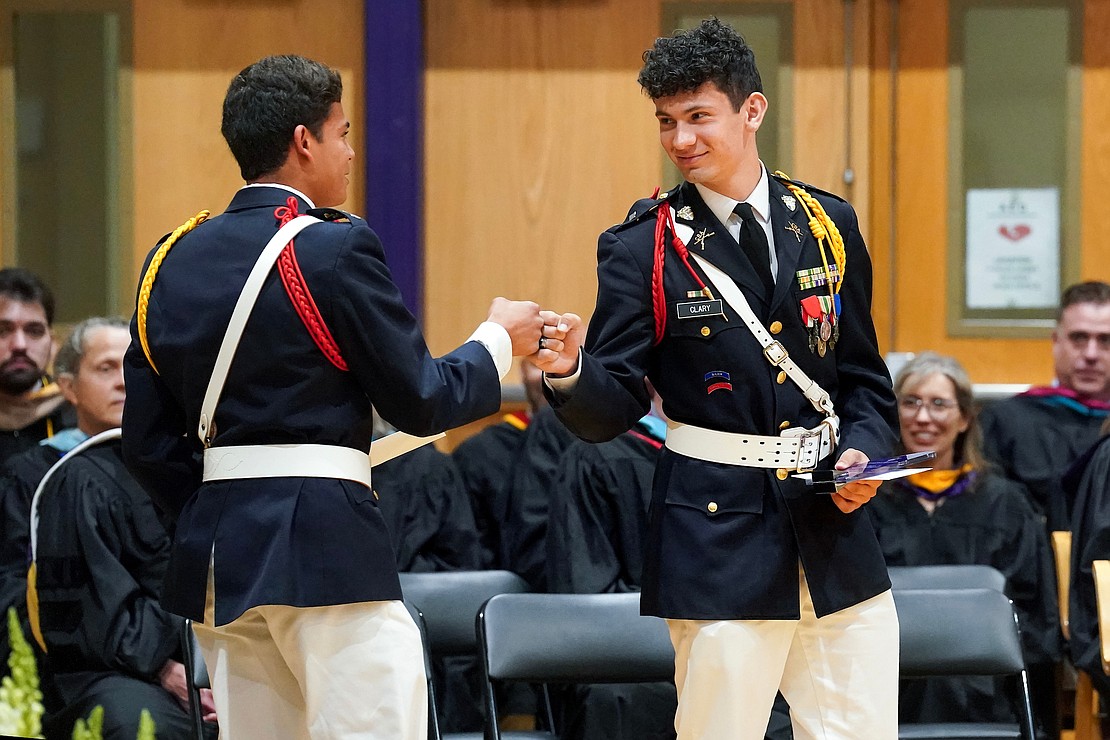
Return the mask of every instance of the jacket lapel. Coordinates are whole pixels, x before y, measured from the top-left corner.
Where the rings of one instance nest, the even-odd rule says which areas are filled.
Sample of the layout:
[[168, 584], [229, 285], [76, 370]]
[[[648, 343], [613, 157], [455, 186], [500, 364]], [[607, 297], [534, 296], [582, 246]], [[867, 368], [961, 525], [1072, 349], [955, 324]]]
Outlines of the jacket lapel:
[[[757, 275], [754, 266], [724, 225], [717, 218], [704, 202], [694, 185], [683, 182], [681, 195], [674, 204], [677, 213], [685, 205], [691, 209], [693, 220], [675, 217], [676, 228], [692, 255], [699, 255], [728, 274], [743, 290], [750, 302], [754, 298], [766, 307], [763, 284]], [[683, 236], [692, 232], [683, 229], [683, 224], [693, 231], [688, 240]], [[698, 238], [704, 232], [704, 238]]]
[[778, 180], [772, 177], [769, 182], [770, 192], [771, 225], [778, 262], [775, 292], [770, 306], [773, 312], [791, 293], [792, 286], [803, 250], [814, 239], [800, 204], [795, 203], [793, 212], [784, 203], [784, 196], [795, 197]]

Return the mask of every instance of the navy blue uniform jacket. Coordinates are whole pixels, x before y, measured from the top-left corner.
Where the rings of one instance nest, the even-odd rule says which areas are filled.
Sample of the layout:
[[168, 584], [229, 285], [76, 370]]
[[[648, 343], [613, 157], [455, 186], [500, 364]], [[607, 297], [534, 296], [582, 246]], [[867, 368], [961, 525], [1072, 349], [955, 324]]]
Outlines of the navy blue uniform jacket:
[[[202, 449], [196, 431], [202, 400], [233, 306], [259, 254], [280, 224], [273, 213], [291, 194], [277, 187], [240, 189], [224, 214], [200, 224], [171, 248], [158, 273], [148, 308], [147, 334], [157, 373], [151, 368], [139, 344], [135, 322], [125, 366], [127, 397], [123, 427], [124, 453], [129, 468], [162, 508], [176, 517], [175, 540], [162, 603], [174, 613], [202, 619], [209, 559], [213, 557], [217, 625], [227, 624], [255, 605], [280, 604], [305, 607], [402, 598], [388, 532], [371, 490], [355, 482], [316, 478], [275, 478], [201, 482]], [[214, 446], [303, 443], [337, 445], [368, 450], [372, 436], [371, 404], [400, 431], [429, 436], [498, 411], [501, 385], [491, 355], [478, 342], [469, 342], [439, 359], [433, 358], [391, 278], [380, 241], [360, 218], [349, 223], [329, 222], [311, 225], [295, 239], [296, 255], [306, 283], [350, 370], [342, 373], [325, 359], [298, 317], [275, 271], [268, 276], [245, 330], [215, 414]], [[299, 213], [308, 212], [308, 204], [299, 200]]]
[[[715, 464], [664, 450], [655, 473], [640, 605], [645, 614], [682, 619], [790, 619], [799, 617], [798, 564], [802, 563], [818, 617], [852, 605], [890, 588], [883, 559], [866, 510], [843, 515], [827, 495], [809, 493], [799, 479], [778, 480], [774, 470]], [[648, 375], [662, 399], [665, 413], [674, 421], [730, 432], [777, 436], [782, 426], [816, 427], [824, 417], [763, 356], [760, 345], [727, 303], [724, 316], [679, 319], [676, 305], [699, 287], [669, 246], [664, 271], [667, 316], [665, 337], [654, 347], [651, 281], [657, 204], [640, 201], [625, 222], [601, 234], [598, 250], [598, 300], [588, 331], [578, 384], [572, 393], [552, 398], [559, 416], [580, 438], [605, 441], [630, 428], [650, 407], [643, 377]], [[790, 195], [782, 183], [770, 177], [771, 224], [778, 260], [777, 285], [768, 306], [752, 264], [690, 183], [684, 183], [665, 198], [677, 211], [689, 205], [694, 218], [676, 221], [711, 234], [701, 248], [692, 242], [689, 248], [729, 274], [801, 368], [831, 394], [841, 421], [840, 451], [854, 446], [874, 459], [888, 454], [896, 437], [896, 406], [887, 369], [879, 354], [871, 314], [871, 265], [852, 207], [839, 198], [809, 188], [840, 230], [847, 253], [839, 343], [823, 357], [810, 351], [799, 302], [808, 295], [828, 294], [825, 286], [800, 290], [796, 272], [823, 264], [800, 203], [791, 211], [783, 197]], [[719, 370], [729, 374], [732, 389], [709, 390]]]

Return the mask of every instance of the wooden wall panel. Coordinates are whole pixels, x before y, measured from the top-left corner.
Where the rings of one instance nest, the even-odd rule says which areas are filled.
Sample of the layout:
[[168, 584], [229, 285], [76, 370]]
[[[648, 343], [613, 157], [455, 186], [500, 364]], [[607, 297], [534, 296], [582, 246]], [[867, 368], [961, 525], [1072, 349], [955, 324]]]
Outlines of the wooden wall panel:
[[912, 352], [931, 350], [958, 357], [975, 383], [1047, 383], [1053, 375], [1048, 339], [1010, 339], [983, 337], [949, 337], [945, 321], [949, 303], [947, 279], [949, 156], [948, 125], [948, 0], [905, 0], [898, 4], [898, 67], [895, 98], [895, 231], [893, 256], [894, 326], [893, 350]]
[[842, 0], [804, 0], [795, 3], [794, 18], [795, 69], [794, 84], [794, 170], [793, 176], [827, 190], [847, 197], [843, 176], [846, 163], [846, 137], [847, 125], [844, 102], [847, 92], [845, 69], [844, 12]]
[[1110, 177], [1110, 101], [1110, 44], [1106, 43], [1110, 35], [1110, 3], [1087, 0], [1084, 18], [1082, 94], [1083, 98], [1081, 160], [1081, 201], [1082, 217], [1081, 240], [1082, 248], [1081, 279], [1096, 279], [1110, 281], [1110, 240], [1107, 236], [1106, 219], [1106, 204], [1102, 196]]
[[658, 34], [659, 5], [623, 0], [565, 3], [483, 0], [438, 0], [425, 6], [427, 35], [425, 182], [425, 330], [434, 353], [444, 353], [461, 342], [484, 316], [494, 295], [531, 299], [559, 311], [573, 310], [589, 318], [596, 292], [596, 238], [601, 231], [622, 220], [633, 200], [648, 196], [659, 183], [661, 160], [653, 109], [635, 81], [643, 52]]
[[866, 224], [865, 238], [871, 255], [873, 270], [873, 316], [881, 349], [884, 353], [894, 349], [894, 287], [893, 274], [895, 259], [892, 242], [894, 181], [893, 174], [893, 108], [891, 59], [893, 51], [894, 14], [891, 0], [873, 0], [870, 5], [866, 25], [861, 19], [856, 28], [868, 34], [868, 74], [865, 89], [856, 101], [866, 100], [866, 137], [858, 144], [860, 160], [866, 158], [867, 166], [855, 191], [861, 195], [855, 198], [857, 208], [865, 202], [868, 218], [861, 217], [861, 224]]
[[[134, 168], [134, 250], [127, 282], [134, 286], [143, 258], [157, 239], [203, 207], [220, 213], [242, 182], [238, 169], [219, 132], [222, 100], [231, 78], [245, 66], [268, 54], [298, 53], [338, 68], [344, 79], [344, 107], [356, 132], [361, 124], [362, 72], [362, 0], [331, 0], [327, 13], [310, 0], [134, 0], [135, 35], [133, 88]], [[363, 200], [363, 163], [357, 152], [346, 207], [359, 211]]]

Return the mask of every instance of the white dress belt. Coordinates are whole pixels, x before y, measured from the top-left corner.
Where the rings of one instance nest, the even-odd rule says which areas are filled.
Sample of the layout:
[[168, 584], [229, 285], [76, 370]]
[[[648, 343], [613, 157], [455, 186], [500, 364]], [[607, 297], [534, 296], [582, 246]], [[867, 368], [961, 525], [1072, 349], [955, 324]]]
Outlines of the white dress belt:
[[299, 477], [345, 479], [371, 486], [371, 464], [369, 454], [360, 450], [341, 446], [312, 444], [272, 444], [210, 447], [204, 450], [203, 481], [280, 477]]
[[834, 451], [839, 437], [838, 418], [834, 416], [827, 419], [814, 429], [795, 427], [784, 430], [781, 436], [765, 436], [726, 432], [669, 421], [665, 445], [671, 450], [685, 456], [716, 463], [748, 467], [786, 469], [799, 472], [814, 470], [818, 463]]

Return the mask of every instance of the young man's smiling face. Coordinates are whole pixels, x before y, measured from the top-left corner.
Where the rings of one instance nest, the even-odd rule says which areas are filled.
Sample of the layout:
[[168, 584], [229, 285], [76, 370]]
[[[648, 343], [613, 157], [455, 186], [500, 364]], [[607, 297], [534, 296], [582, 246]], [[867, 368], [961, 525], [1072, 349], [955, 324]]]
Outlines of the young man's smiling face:
[[735, 110], [728, 96], [711, 81], [694, 90], [656, 99], [656, 116], [659, 126], [661, 144], [669, 157], [688, 182], [701, 184], [716, 192], [740, 200], [747, 198], [759, 175], [759, 162], [755, 136], [766, 112], [767, 100], [761, 93], [752, 93], [742, 104], [739, 111]]

